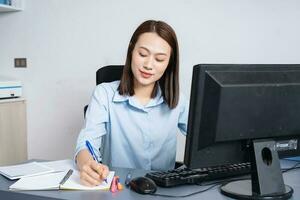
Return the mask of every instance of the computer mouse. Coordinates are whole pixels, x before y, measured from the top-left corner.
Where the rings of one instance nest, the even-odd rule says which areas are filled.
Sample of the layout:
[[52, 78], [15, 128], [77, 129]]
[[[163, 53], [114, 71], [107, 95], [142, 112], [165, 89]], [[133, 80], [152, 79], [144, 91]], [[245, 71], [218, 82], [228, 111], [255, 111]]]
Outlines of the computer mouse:
[[129, 183], [130, 188], [134, 191], [141, 194], [152, 194], [156, 192], [157, 187], [155, 183], [152, 179], [145, 177], [135, 177], [137, 178], [133, 178]]

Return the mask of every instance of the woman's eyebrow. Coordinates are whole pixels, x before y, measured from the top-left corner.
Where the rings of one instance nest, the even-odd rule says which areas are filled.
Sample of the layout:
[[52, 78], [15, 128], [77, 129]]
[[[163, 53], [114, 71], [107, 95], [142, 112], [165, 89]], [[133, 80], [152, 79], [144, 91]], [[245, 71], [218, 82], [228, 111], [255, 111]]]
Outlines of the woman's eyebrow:
[[145, 47], [142, 46], [138, 47], [145, 50], [149, 53], [151, 51]]
[[[150, 53], [150, 50], [147, 48], [143, 46], [138, 47], [145, 50], [149, 53]], [[163, 55], [167, 56], [167, 53], [159, 52], [160, 53], [155, 53], [155, 55]]]

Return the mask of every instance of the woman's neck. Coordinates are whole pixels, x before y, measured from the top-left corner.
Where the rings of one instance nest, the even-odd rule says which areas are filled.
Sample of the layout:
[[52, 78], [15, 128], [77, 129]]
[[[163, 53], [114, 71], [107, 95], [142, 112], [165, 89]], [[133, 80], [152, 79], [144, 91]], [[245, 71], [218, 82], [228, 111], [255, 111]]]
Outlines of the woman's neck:
[[134, 91], [135, 94], [134, 95], [140, 104], [141, 103], [143, 105], [149, 104], [147, 103], [151, 100], [151, 96], [155, 83], [153, 83], [153, 84], [145, 86], [146, 85], [135, 84]]

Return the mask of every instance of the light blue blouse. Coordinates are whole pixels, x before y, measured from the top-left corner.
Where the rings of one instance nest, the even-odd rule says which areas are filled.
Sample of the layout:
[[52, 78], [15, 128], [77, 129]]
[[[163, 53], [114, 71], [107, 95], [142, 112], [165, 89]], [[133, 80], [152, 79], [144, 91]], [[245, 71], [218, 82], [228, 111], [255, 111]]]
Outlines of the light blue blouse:
[[136, 100], [134, 96], [124, 96], [120, 95], [117, 89], [119, 85], [119, 81], [115, 81], [110, 83], [102, 83], [95, 88], [86, 115], [85, 123], [77, 139], [76, 151], [75, 156], [81, 150], [86, 148], [85, 141], [89, 140], [93, 147], [95, 152], [100, 160], [107, 165], [115, 167], [136, 168], [150, 170], [166, 170], [174, 168], [175, 162], [177, 137], [178, 127], [184, 135], [187, 131], [188, 107], [188, 102], [181, 93], [179, 102], [176, 108], [170, 109], [161, 96], [160, 88], [155, 98], [151, 99], [147, 105], [143, 106]]

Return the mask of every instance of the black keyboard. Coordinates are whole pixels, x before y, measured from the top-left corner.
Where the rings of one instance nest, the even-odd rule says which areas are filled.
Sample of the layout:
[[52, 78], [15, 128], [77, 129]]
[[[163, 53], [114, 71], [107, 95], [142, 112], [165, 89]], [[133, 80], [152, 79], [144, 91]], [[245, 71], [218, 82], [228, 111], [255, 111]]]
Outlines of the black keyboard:
[[250, 174], [251, 170], [251, 166], [249, 162], [244, 163], [225, 165], [212, 167], [208, 167], [196, 169], [190, 169], [186, 168], [180, 169], [180, 168], [172, 170], [159, 172], [151, 172], [146, 174], [145, 176], [151, 179], [158, 185], [164, 187], [169, 187], [186, 184], [199, 184], [205, 181], [211, 181], [224, 178], [234, 177], [234, 176]]

